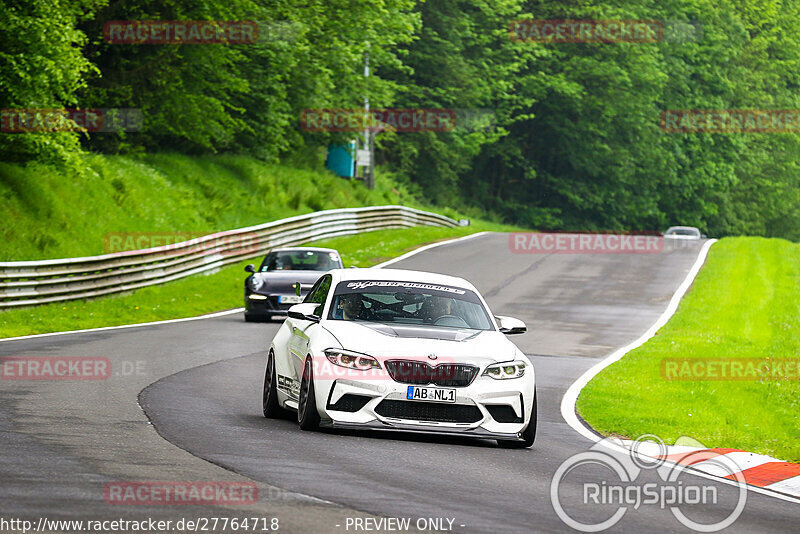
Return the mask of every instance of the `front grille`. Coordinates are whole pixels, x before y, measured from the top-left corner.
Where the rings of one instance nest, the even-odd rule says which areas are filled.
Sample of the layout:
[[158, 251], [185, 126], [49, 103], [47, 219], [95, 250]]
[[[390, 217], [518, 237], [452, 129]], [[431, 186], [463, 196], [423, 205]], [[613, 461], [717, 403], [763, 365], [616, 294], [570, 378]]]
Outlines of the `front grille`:
[[522, 423], [523, 421], [522, 417], [517, 416], [512, 406], [508, 405], [486, 405], [485, 407], [495, 421], [502, 423]]
[[371, 399], [372, 397], [363, 395], [349, 394], [345, 394], [334, 404], [328, 404], [327, 409], [352, 413], [358, 411], [364, 407]]
[[466, 387], [472, 382], [479, 372], [479, 367], [463, 364], [452, 364], [446, 363], [435, 366], [431, 366], [424, 362], [411, 360], [389, 360], [384, 363], [387, 370], [393, 380], [401, 383], [419, 385], [433, 384], [448, 387]]
[[452, 404], [412, 401], [390, 400], [384, 400], [376, 407], [375, 412], [384, 417], [421, 421], [456, 423], [473, 423], [479, 421], [484, 417], [478, 407], [474, 405]]

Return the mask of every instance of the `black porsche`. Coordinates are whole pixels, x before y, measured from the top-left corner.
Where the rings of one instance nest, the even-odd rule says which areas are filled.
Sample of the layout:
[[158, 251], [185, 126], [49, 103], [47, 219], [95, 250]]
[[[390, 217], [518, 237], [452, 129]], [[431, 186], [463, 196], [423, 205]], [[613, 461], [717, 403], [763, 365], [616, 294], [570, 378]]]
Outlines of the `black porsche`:
[[[257, 271], [252, 264], [245, 267], [245, 271], [251, 274], [244, 280], [245, 321], [267, 321], [273, 316], [285, 316], [289, 307], [302, 301], [308, 291], [322, 274], [330, 269], [343, 268], [339, 253], [333, 249], [309, 247], [273, 249], [265, 257]], [[296, 295], [295, 283], [300, 283], [301, 295]]]

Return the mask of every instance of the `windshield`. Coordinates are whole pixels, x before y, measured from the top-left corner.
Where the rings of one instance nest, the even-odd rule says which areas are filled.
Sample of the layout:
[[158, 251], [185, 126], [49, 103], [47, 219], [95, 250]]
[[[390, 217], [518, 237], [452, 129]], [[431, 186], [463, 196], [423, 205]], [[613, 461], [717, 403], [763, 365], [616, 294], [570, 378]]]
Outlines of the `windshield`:
[[338, 254], [334, 252], [303, 250], [294, 250], [290, 251], [280, 251], [270, 252], [265, 258], [260, 267], [260, 272], [266, 272], [290, 270], [325, 271], [341, 267], [341, 265]]
[[414, 282], [386, 281], [375, 280], [341, 282], [336, 286], [328, 319], [375, 322], [389, 324], [399, 324], [480, 330], [492, 330], [493, 328], [487, 312], [476, 293], [470, 290], [454, 287]]
[[699, 236], [699, 231], [692, 229], [671, 229], [666, 233], [669, 235], [673, 235], [694, 236]]

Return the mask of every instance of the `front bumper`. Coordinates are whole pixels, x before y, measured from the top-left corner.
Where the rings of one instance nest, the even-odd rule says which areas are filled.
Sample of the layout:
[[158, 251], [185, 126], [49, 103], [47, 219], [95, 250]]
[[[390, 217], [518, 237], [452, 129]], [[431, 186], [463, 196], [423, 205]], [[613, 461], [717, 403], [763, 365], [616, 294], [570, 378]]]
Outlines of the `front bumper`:
[[491, 439], [502, 439], [512, 441], [522, 441], [518, 433], [508, 434], [494, 432], [490, 432], [482, 428], [471, 429], [453, 428], [442, 426], [432, 427], [428, 425], [405, 423], [398, 423], [389, 425], [381, 421], [376, 420], [370, 423], [352, 423], [330, 420], [332, 421], [322, 421], [320, 425], [330, 428], [353, 429], [388, 430], [392, 431], [413, 432], [441, 435], [454, 435], [462, 437], [467, 437]]
[[[356, 428], [431, 433], [506, 440], [522, 440], [521, 435], [530, 421], [535, 389], [535, 382], [531, 368], [531, 375], [507, 380], [497, 380], [479, 375], [469, 386], [456, 388], [456, 403], [435, 403], [407, 399], [408, 384], [396, 382], [387, 376], [380, 379], [358, 380], [351, 379], [315, 380], [316, 398], [322, 426], [337, 428]], [[423, 387], [439, 387], [433, 385]]]
[[258, 294], [267, 298], [264, 299], [250, 299], [250, 293], [246, 293], [244, 299], [245, 313], [250, 316], [286, 316], [290, 307], [297, 303], [281, 303], [278, 299], [288, 295], [270, 294]]

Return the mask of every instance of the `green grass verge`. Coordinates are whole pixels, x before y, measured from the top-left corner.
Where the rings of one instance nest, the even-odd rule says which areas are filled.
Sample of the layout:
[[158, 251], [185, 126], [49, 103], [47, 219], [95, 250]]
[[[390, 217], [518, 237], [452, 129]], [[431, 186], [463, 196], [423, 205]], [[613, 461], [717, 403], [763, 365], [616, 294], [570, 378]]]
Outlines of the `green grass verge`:
[[[404, 189], [387, 176], [378, 176], [375, 190], [367, 190], [360, 181], [342, 179], [325, 170], [308, 170], [264, 163], [246, 156], [227, 155], [195, 157], [172, 154], [151, 154], [140, 157], [81, 155], [82, 167], [71, 170], [33, 164], [25, 166], [0, 163], [0, 220], [8, 223], [0, 226], [0, 261], [31, 260], [96, 255], [108, 252], [105, 238], [108, 234], [155, 233], [162, 235], [200, 235], [262, 223], [286, 217], [325, 209], [395, 204], [424, 208]], [[452, 209], [436, 209], [439, 213], [458, 217]]]
[[[176, 281], [140, 289], [129, 293], [88, 300], [79, 300], [18, 309], [0, 311], [0, 337], [7, 337], [137, 323], [189, 317], [243, 306], [243, 294], [244, 266], [249, 263], [256, 263], [260, 257], [223, 268], [212, 274], [200, 274]], [[346, 266], [368, 267], [428, 243], [461, 236], [485, 230], [500, 231], [513, 231], [519, 229], [480, 221], [474, 221], [471, 227], [450, 228], [424, 227], [370, 232], [310, 243], [309, 245], [331, 247], [339, 250]]]
[[655, 434], [671, 445], [679, 436], [690, 436], [708, 447], [730, 447], [769, 455], [788, 461], [800, 461], [800, 381], [766, 379], [742, 381], [719, 380], [693, 381], [664, 380], [659, 366], [664, 358], [785, 358], [800, 362], [800, 245], [777, 239], [751, 238], [725, 238], [712, 247], [706, 263], [676, 313], [655, 337], [597, 375], [581, 393], [577, 405], [578, 413], [599, 432], [633, 438], [645, 434]]

